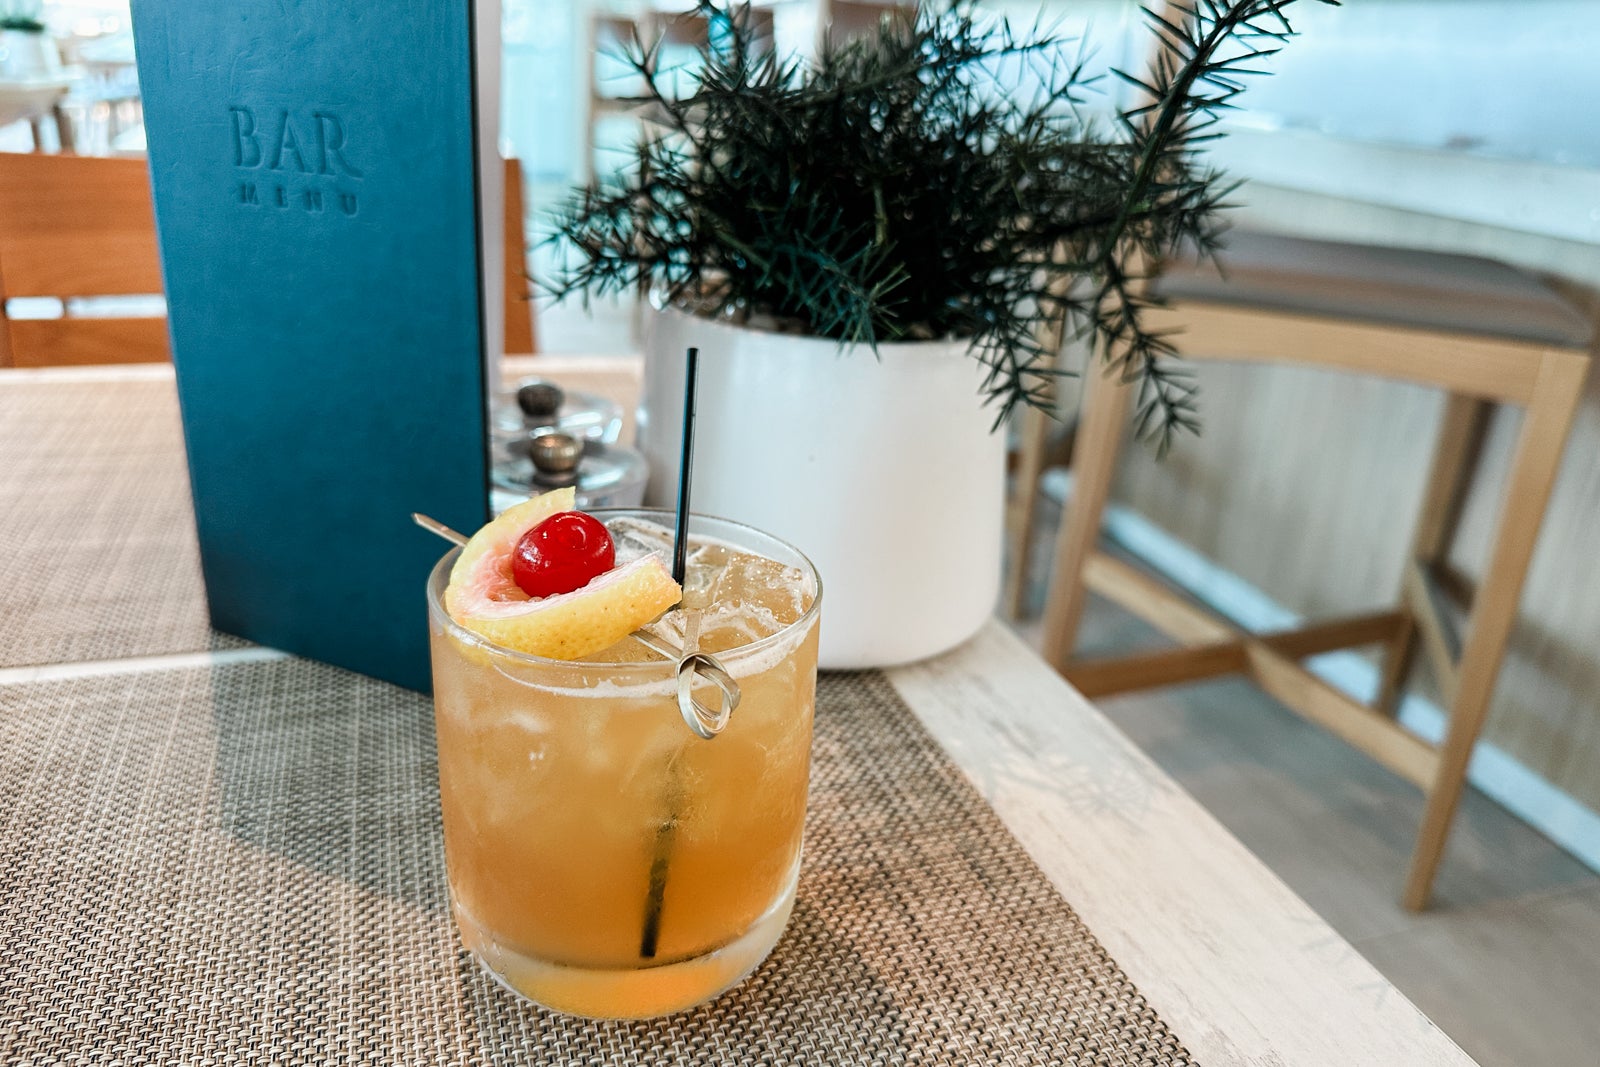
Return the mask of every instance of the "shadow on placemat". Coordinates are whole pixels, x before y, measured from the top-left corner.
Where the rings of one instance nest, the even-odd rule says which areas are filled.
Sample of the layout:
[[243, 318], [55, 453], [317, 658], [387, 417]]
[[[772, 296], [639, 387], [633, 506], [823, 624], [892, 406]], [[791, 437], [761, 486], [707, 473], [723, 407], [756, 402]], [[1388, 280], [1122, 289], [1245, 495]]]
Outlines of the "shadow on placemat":
[[0, 668], [63, 663], [242, 647], [247, 643], [209, 629], [178, 410], [172, 380], [146, 381], [9, 382], [0, 388], [0, 619]]
[[712, 1004], [674, 1018], [644, 1023], [599, 1023], [558, 1017], [515, 999], [465, 957], [446, 910], [430, 711], [425, 698], [332, 668], [292, 659], [214, 668], [0, 686], [0, 998], [10, 1025], [0, 1029], [0, 1062], [36, 1062], [91, 1048], [109, 1062], [420, 1063], [744, 1064], [753, 1063], [1190, 1065], [1189, 1055], [878, 674], [826, 676], [820, 685], [807, 851], [794, 918], [776, 952], [746, 983]]
[[288, 659], [253, 669], [219, 668], [211, 673], [209, 711], [214, 721], [221, 828], [240, 841], [302, 864], [311, 869], [441, 915], [447, 915], [432, 705], [427, 697], [354, 673], [300, 659]]

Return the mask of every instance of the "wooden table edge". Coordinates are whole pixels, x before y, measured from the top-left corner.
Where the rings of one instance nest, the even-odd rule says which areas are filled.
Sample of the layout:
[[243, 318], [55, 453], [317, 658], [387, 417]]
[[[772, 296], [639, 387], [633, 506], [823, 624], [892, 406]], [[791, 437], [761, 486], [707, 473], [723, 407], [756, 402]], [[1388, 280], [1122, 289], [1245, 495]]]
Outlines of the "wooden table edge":
[[886, 672], [896, 690], [1192, 1053], [1204, 1064], [1460, 1067], [1474, 1062], [1241, 843], [998, 620], [991, 619], [976, 637], [951, 653]]

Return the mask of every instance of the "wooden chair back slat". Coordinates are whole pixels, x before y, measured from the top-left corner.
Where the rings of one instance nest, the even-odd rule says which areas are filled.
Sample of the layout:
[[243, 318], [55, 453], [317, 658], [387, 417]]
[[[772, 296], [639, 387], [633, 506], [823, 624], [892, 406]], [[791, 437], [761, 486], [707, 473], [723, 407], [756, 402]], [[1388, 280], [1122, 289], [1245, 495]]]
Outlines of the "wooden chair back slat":
[[505, 159], [504, 216], [505, 328], [504, 347], [507, 354], [530, 354], [538, 351], [537, 345], [531, 285], [528, 276], [524, 214], [525, 210], [522, 172], [519, 159]]
[[70, 318], [8, 320], [12, 364], [17, 367], [30, 367], [164, 361], [170, 352], [166, 319], [162, 317], [125, 318]]
[[65, 317], [50, 319], [13, 319], [6, 313], [0, 347], [0, 366], [42, 366], [165, 361], [170, 355], [165, 317], [74, 317], [65, 302], [74, 298], [161, 294], [163, 286], [148, 174], [144, 160], [57, 155], [0, 153], [0, 301], [25, 297], [53, 297], [64, 301]]
[[[147, 171], [142, 160], [0, 153], [0, 298], [33, 297], [75, 298], [163, 293], [163, 287]], [[163, 361], [170, 352], [165, 318], [73, 317], [55, 319], [5, 319], [6, 343], [0, 349], [0, 365], [29, 366]], [[537, 351], [526, 263], [522, 176], [517, 160], [506, 160], [505, 228], [506, 351], [521, 354]]]
[[839, 47], [852, 38], [876, 33], [884, 19], [901, 28], [913, 25], [917, 16], [917, 3], [913, 0], [904, 3], [886, 2], [868, 2], [864, 0], [829, 0], [823, 5], [820, 30], [823, 41], [831, 47]]
[[0, 265], [5, 297], [71, 297], [162, 293], [163, 289], [149, 183], [145, 164], [142, 160], [38, 154], [0, 153]]

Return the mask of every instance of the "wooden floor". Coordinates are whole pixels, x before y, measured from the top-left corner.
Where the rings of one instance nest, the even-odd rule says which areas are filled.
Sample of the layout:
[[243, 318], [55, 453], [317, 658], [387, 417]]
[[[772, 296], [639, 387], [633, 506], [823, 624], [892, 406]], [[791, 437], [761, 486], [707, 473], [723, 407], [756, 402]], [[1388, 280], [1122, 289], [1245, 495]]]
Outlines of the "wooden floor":
[[[1250, 685], [1230, 680], [1108, 699], [1100, 704], [1116, 724], [1240, 838], [1391, 981], [1485, 1067], [1596, 1067], [1600, 1058], [1600, 877], [1486, 798], [1468, 789], [1437, 885], [1435, 907], [1423, 916], [1407, 913], [1396, 902], [1423, 804], [1420, 792], [1328, 734], [1307, 725]], [[1082, 647], [1088, 653], [1158, 645], [1161, 638], [1107, 602], [1095, 601], [1086, 616]], [[1040, 532], [1053, 531], [1058, 515], [1046, 503]], [[1018, 632], [1036, 642], [1037, 625], [1022, 623]]]

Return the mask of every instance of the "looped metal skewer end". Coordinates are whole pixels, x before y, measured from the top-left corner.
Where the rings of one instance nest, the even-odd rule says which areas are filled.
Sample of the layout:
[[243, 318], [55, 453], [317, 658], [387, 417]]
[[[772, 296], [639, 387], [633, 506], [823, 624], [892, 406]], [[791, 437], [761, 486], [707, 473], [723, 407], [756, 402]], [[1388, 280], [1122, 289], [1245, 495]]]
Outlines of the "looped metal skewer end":
[[[741, 693], [738, 684], [715, 657], [705, 653], [696, 652], [681, 658], [677, 668], [677, 692], [679, 709], [685, 722], [696, 735], [707, 740], [714, 738], [727, 726], [740, 701]], [[712, 683], [720, 693], [719, 708], [712, 709], [695, 697], [692, 691], [696, 677]]]

